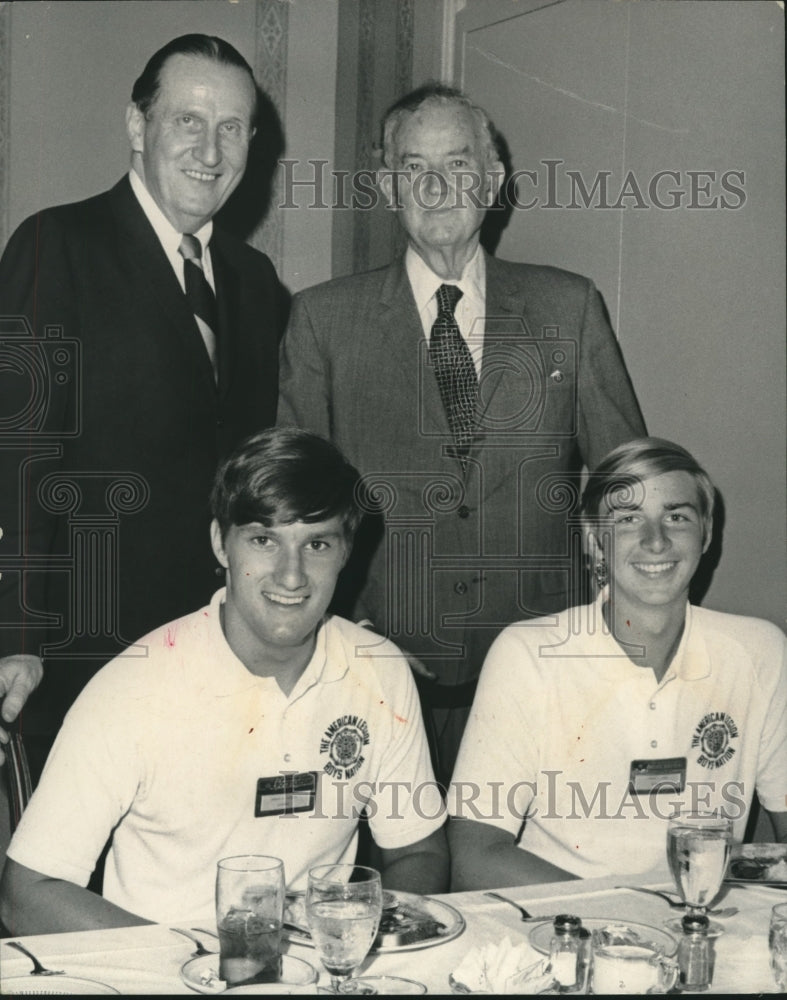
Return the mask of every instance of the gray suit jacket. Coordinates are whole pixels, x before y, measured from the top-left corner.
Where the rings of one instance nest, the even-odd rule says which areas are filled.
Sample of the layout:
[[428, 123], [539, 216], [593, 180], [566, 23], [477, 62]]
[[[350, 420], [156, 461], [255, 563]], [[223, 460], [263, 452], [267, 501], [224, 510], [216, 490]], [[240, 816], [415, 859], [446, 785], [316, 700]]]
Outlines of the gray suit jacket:
[[486, 316], [477, 431], [466, 473], [451, 450], [451, 436], [402, 258], [379, 270], [326, 283], [297, 294], [282, 347], [278, 423], [302, 426], [331, 438], [366, 478], [370, 515], [360, 533], [339, 596], [339, 611], [370, 617], [380, 631], [427, 662], [444, 684], [457, 685], [478, 676], [488, 646], [503, 626], [515, 621], [558, 610], [575, 600], [581, 560], [574, 517], [582, 464], [593, 467], [612, 446], [645, 433], [642, 417], [599, 294], [588, 279], [553, 268], [512, 263], [487, 257]]

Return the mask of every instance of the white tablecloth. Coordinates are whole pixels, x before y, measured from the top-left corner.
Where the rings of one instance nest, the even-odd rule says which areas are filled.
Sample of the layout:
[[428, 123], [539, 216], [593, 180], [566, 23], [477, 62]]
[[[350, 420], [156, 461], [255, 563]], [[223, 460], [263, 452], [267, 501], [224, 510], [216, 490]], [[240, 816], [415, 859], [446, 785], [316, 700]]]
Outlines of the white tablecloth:
[[[147, 926], [18, 938], [48, 967], [65, 970], [69, 975], [101, 981], [126, 994], [196, 994], [181, 980], [180, 969], [194, 951], [189, 941], [164, 926]], [[403, 976], [423, 982], [431, 993], [449, 993], [448, 977], [471, 948], [508, 937], [515, 943], [526, 941], [532, 926], [522, 922], [514, 909], [477, 892], [437, 896], [462, 912], [468, 926], [459, 937], [433, 948], [369, 956], [361, 971]], [[776, 902], [787, 902], [787, 894], [782, 890], [755, 886], [731, 887], [715, 905], [738, 906], [740, 913], [723, 921], [726, 932], [715, 941], [716, 959], [712, 993], [776, 993], [776, 987], [770, 970], [767, 937], [770, 909]], [[499, 890], [525, 905], [533, 915], [569, 912], [582, 916], [634, 921], [662, 927], [667, 918], [681, 914], [656, 897], [613, 888], [618, 884], [635, 884], [631, 878], [586, 880]], [[28, 974], [31, 962], [2, 941], [0, 945], [0, 974], [4, 978]], [[290, 952], [321, 968], [314, 950], [302, 945], [290, 945]], [[668, 878], [636, 879], [636, 884], [672, 889]], [[218, 947], [215, 938], [198, 934], [208, 948]], [[322, 971], [320, 985], [326, 984], [327, 976]]]

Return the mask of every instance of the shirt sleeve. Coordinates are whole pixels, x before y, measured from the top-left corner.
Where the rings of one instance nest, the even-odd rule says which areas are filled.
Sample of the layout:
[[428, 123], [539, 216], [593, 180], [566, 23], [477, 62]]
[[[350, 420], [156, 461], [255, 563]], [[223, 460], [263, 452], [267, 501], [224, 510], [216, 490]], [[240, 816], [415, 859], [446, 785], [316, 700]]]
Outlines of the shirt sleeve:
[[510, 625], [495, 640], [488, 653], [480, 676], [477, 691], [459, 751], [447, 801], [449, 815], [493, 824], [517, 836], [535, 794], [539, 759], [538, 746], [539, 694], [530, 642], [526, 643]]
[[98, 674], [87, 686], [69, 711], [49, 756], [40, 781], [21, 819], [8, 850], [8, 856], [18, 863], [47, 876], [86, 886], [111, 832], [130, 806], [140, 781], [136, 742], [129, 727], [125, 725], [122, 706], [127, 700], [110, 691], [105, 676]]
[[760, 741], [756, 784], [758, 799], [765, 809], [775, 812], [787, 812], [787, 640], [779, 628], [768, 624], [758, 657], [761, 664], [761, 683], [765, 696], [769, 694], [764, 725], [760, 734]]
[[[408, 664], [401, 664], [400, 677], [397, 681], [397, 695], [391, 703], [396, 706], [392, 719], [392, 737], [384, 755], [374, 792], [368, 803], [369, 825], [375, 841], [383, 849], [406, 847], [430, 835], [444, 825], [446, 816], [443, 799], [433, 773], [417, 690]], [[392, 670], [392, 664], [383, 669]]]

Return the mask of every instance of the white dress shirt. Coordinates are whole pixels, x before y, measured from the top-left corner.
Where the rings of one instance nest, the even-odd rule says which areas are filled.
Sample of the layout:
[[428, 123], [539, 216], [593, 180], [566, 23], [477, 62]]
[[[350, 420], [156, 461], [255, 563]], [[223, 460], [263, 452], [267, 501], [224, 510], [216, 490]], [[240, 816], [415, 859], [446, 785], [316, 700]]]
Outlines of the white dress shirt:
[[[178, 250], [183, 235], [174, 228], [161, 210], [135, 170], [131, 169], [128, 174], [133, 192], [158, 238], [185, 293], [184, 260]], [[204, 274], [215, 293], [215, 287], [209, 245], [213, 228], [212, 219], [193, 234], [199, 239], [202, 246], [202, 261]]]
[[460, 333], [470, 349], [477, 372], [480, 377], [485, 323], [485, 285], [486, 271], [484, 254], [479, 244], [476, 252], [464, 268], [462, 276], [458, 281], [446, 281], [433, 272], [423, 259], [412, 247], [408, 247], [405, 256], [405, 266], [421, 321], [425, 339], [429, 341], [432, 327], [437, 316], [436, 293], [441, 284], [453, 284], [459, 287], [463, 294], [455, 309], [455, 316]]

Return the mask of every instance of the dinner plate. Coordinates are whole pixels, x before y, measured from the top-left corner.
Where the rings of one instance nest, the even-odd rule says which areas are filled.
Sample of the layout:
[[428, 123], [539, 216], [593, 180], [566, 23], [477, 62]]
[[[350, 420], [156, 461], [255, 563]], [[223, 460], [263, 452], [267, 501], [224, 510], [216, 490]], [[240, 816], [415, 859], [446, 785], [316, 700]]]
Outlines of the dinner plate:
[[0, 979], [0, 995], [119, 995], [119, 991], [109, 985], [95, 981], [65, 975], [45, 976], [29, 975]]
[[775, 843], [753, 843], [733, 846], [725, 883], [734, 884], [755, 884], [782, 887], [787, 886], [787, 845]]
[[278, 982], [266, 984], [250, 984], [228, 988], [226, 982], [219, 978], [219, 954], [210, 954], [193, 958], [185, 963], [180, 970], [181, 978], [188, 987], [202, 994], [230, 994], [251, 993], [255, 994], [268, 993], [276, 995], [305, 992], [313, 993], [319, 972], [309, 962], [290, 955], [282, 955], [282, 963], [281, 974]]
[[[663, 930], [649, 925], [611, 918], [596, 918], [582, 917], [582, 926], [591, 932], [605, 930], [625, 936], [628, 943], [648, 942], [663, 950], [665, 956], [672, 956], [677, 948], [677, 942], [674, 936]], [[553, 921], [545, 921], [534, 926], [530, 931], [529, 940], [532, 947], [543, 954], [549, 955], [551, 941], [554, 934]]]
[[[409, 912], [419, 911], [424, 917], [442, 925], [440, 929], [426, 936], [413, 939], [413, 935], [402, 928], [402, 934], [394, 930], [379, 937], [370, 952], [379, 954], [424, 949], [445, 943], [459, 936], [465, 928], [465, 921], [461, 913], [452, 906], [439, 900], [410, 893], [385, 891], [386, 903], [383, 916], [391, 922], [391, 913], [395, 916], [398, 907], [405, 916]], [[307, 930], [301, 931], [297, 927], [308, 928], [303, 894], [288, 893], [285, 920], [294, 926], [285, 929], [284, 934], [291, 941], [314, 947]]]

